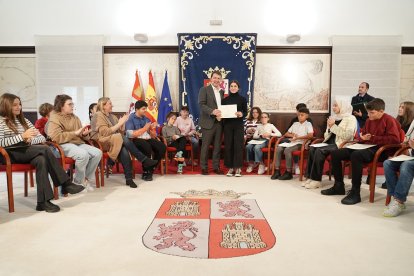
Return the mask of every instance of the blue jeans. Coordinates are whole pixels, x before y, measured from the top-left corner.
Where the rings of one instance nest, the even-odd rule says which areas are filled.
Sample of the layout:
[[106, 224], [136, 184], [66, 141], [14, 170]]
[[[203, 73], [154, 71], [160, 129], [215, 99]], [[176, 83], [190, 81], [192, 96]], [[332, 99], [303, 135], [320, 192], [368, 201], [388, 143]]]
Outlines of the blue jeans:
[[[384, 168], [384, 172], [387, 184], [388, 194], [403, 202], [405, 202], [410, 189], [410, 187], [413, 181], [414, 175], [414, 160], [412, 160], [401, 162], [386, 160], [383, 164]], [[398, 169], [400, 172], [399, 178], [397, 175]]]
[[264, 142], [265, 143], [254, 145], [256, 144], [248, 144], [246, 147], [246, 157], [247, 161], [263, 162], [263, 155], [262, 148], [267, 147], [269, 141], [268, 140]]

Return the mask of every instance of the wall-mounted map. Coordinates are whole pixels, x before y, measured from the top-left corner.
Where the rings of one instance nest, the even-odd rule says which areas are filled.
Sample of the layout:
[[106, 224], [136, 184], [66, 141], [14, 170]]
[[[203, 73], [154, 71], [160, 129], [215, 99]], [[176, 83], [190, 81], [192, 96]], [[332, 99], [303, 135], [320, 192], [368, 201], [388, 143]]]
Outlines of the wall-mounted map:
[[295, 112], [295, 106], [299, 103], [305, 103], [312, 112], [324, 113], [329, 111], [330, 77], [330, 54], [257, 54], [254, 97], [253, 102], [254, 106], [259, 106], [263, 111], [274, 112]]
[[35, 73], [36, 69], [35, 58], [31, 55], [26, 55], [29, 57], [0, 56], [0, 94], [7, 93], [11, 93], [17, 95], [21, 98], [23, 107], [25, 111], [30, 110], [37, 110], [36, 77]]

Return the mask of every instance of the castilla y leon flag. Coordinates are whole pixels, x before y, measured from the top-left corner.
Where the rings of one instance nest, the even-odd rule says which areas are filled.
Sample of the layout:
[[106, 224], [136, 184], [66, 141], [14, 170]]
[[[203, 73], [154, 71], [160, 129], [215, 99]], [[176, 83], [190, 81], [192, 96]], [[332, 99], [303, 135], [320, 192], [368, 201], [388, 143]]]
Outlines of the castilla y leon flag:
[[132, 97], [129, 109], [130, 113], [136, 112], [135, 111], [135, 102], [143, 99], [143, 91], [140, 82], [139, 77], [138, 70], [136, 70], [135, 75], [135, 80], [134, 85], [132, 91]]
[[205, 191], [190, 190], [185, 193], [178, 193], [184, 198], [166, 198], [160, 208], [151, 224], [142, 238], [144, 245], [148, 248], [160, 253], [185, 257], [204, 258], [227, 258], [251, 255], [257, 254], [271, 249], [276, 244], [276, 238], [269, 224], [263, 215], [255, 199], [238, 199], [242, 195], [232, 191], [225, 191], [221, 192], [209, 189]]
[[146, 115], [152, 122], [156, 122], [158, 117], [158, 104], [157, 102], [155, 88], [152, 72], [150, 70], [149, 75], [149, 82], [145, 96], [145, 101], [148, 105]]

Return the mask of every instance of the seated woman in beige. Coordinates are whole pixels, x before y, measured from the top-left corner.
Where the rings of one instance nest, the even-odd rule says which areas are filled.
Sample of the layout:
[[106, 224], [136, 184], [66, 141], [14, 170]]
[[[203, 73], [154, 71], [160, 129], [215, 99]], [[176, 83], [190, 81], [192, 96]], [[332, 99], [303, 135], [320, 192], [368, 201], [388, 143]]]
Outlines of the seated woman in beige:
[[113, 106], [111, 100], [107, 97], [103, 97], [98, 100], [97, 111], [92, 118], [91, 123], [91, 138], [100, 142], [103, 146], [104, 150], [108, 152], [109, 158], [108, 162], [112, 165], [118, 158], [122, 165], [126, 181], [126, 184], [132, 188], [137, 188], [137, 187], [132, 178], [132, 164], [129, 152], [132, 154], [141, 162], [146, 166], [155, 166], [158, 162], [149, 158], [139, 151], [130, 140], [121, 133], [124, 129], [129, 116], [126, 114], [119, 119], [114, 115], [112, 113]]

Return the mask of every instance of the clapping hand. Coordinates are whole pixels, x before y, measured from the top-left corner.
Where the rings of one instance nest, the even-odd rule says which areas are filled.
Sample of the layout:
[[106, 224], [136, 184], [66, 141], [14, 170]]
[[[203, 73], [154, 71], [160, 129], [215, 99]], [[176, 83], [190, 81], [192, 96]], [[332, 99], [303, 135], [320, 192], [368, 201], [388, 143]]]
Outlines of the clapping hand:
[[361, 133], [360, 132], [360, 136], [361, 140], [366, 141], [368, 141], [374, 136], [368, 133], [364, 135]]
[[330, 129], [335, 123], [335, 119], [331, 117], [329, 117], [327, 121], [327, 124]]
[[414, 149], [414, 137], [413, 139], [409, 139], [408, 144], [409, 142], [410, 147]]
[[31, 139], [32, 138], [38, 135], [39, 132], [38, 131], [36, 128], [33, 127], [28, 129], [22, 134], [22, 138], [25, 140]]
[[119, 121], [118, 121], [121, 126], [125, 124], [129, 117], [129, 116], [128, 114], [124, 114], [123, 116], [119, 118]]

